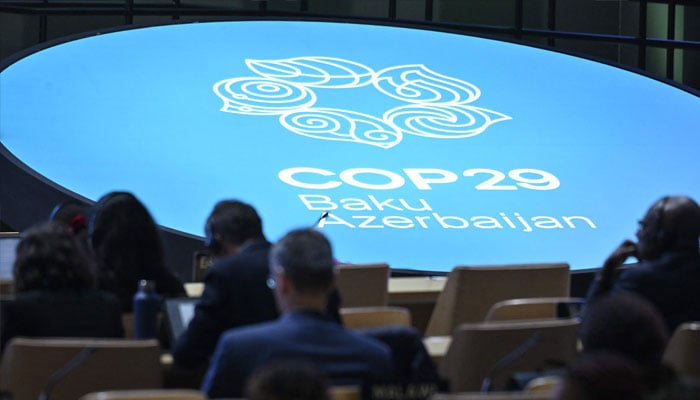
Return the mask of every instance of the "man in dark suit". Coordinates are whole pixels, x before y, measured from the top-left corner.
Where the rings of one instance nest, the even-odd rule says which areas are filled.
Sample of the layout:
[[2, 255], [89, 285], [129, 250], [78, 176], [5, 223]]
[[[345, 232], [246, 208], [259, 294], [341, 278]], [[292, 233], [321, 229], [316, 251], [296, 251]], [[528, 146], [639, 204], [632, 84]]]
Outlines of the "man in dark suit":
[[216, 204], [205, 225], [206, 243], [215, 261], [205, 274], [204, 283], [204, 290], [186, 331], [177, 339], [172, 351], [175, 364], [180, 367], [191, 369], [206, 366], [220, 336], [225, 330], [240, 326], [276, 319], [278, 314], [272, 292], [266, 285], [269, 272], [268, 267], [268, 255], [271, 245], [264, 237], [261, 220], [256, 210], [248, 204], [234, 200], [226, 200]]
[[220, 339], [201, 388], [210, 398], [227, 397], [242, 397], [247, 378], [257, 369], [274, 362], [296, 360], [311, 363], [329, 378], [333, 384], [357, 384], [390, 379], [392, 372], [391, 352], [387, 346], [374, 339], [345, 329], [324, 314], [327, 298], [334, 286], [333, 258], [330, 243], [320, 232], [310, 229], [301, 229], [290, 232], [274, 245], [270, 255], [270, 277], [269, 285], [273, 287], [276, 300], [282, 314], [277, 320], [260, 324], [229, 330]]
[[[700, 298], [697, 294], [700, 289], [700, 254], [698, 250], [698, 239], [700, 235], [700, 208], [694, 200], [686, 196], [667, 196], [654, 203], [640, 222], [640, 226], [637, 232], [637, 243], [627, 239], [608, 257], [589, 290], [588, 301], [592, 302], [597, 298], [610, 292], [627, 291], [632, 292], [650, 301], [659, 311], [663, 317], [670, 332], [683, 322], [687, 321], [700, 320]], [[636, 257], [640, 262], [620, 272], [620, 268], [628, 257]]]
[[[196, 306], [194, 316], [187, 329], [176, 341], [172, 349], [173, 358], [176, 366], [190, 370], [206, 367], [221, 334], [228, 329], [275, 319], [279, 314], [272, 291], [266, 286], [269, 273], [268, 258], [271, 245], [264, 236], [261, 218], [255, 209], [250, 205], [237, 200], [224, 200], [216, 204], [205, 224], [205, 243], [215, 262], [205, 273], [203, 294]], [[327, 313], [339, 322], [340, 297], [336, 289], [332, 294], [327, 305]]]

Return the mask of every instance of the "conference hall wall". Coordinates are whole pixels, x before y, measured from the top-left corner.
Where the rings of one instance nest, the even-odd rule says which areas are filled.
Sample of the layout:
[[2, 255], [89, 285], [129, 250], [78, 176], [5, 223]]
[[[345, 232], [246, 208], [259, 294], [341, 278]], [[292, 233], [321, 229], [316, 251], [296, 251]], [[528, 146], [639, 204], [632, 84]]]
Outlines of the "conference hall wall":
[[662, 195], [680, 193], [700, 198], [696, 182], [698, 138], [691, 134], [700, 123], [698, 93], [610, 65], [541, 48], [435, 29], [414, 29], [406, 25], [261, 18], [248, 20], [187, 23], [112, 31], [38, 48], [13, 62], [5, 62], [0, 73], [0, 142], [3, 151], [0, 219], [21, 230], [47, 215], [52, 205], [69, 196], [91, 201], [112, 190], [129, 190], [142, 199], [165, 229], [172, 263], [183, 278], [189, 278], [193, 252], [201, 246], [202, 223], [217, 200], [236, 197], [256, 205], [264, 218], [266, 235], [273, 240], [292, 228], [315, 225], [331, 238], [338, 259], [345, 262], [386, 262], [400, 270], [448, 272], [453, 266], [567, 261], [575, 272], [597, 267], [619, 242], [634, 235], [636, 223], [647, 207]]

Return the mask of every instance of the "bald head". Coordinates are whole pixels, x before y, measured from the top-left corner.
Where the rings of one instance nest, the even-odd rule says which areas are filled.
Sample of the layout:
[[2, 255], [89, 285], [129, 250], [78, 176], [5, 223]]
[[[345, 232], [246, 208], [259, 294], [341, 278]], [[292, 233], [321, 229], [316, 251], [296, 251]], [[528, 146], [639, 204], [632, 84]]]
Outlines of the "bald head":
[[651, 206], [641, 223], [638, 233], [640, 251], [643, 258], [652, 259], [657, 257], [662, 252], [668, 250], [697, 250], [700, 233], [700, 208], [694, 200], [687, 196], [667, 196], [660, 199]]
[[692, 241], [693, 248], [698, 246], [697, 240], [700, 235], [700, 208], [694, 200], [686, 196], [669, 196], [663, 211], [664, 217], [662, 224], [662, 230], [681, 239], [688, 239]]

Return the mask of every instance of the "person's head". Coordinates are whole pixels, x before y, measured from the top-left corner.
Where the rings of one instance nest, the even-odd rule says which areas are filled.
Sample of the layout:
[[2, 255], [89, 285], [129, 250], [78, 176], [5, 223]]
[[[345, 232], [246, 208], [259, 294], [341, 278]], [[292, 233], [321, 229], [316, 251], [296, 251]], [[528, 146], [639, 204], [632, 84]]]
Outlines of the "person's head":
[[114, 279], [133, 286], [135, 291], [137, 281], [141, 279], [154, 279], [162, 273], [165, 269], [162, 245], [158, 228], [151, 215], [145, 207], [133, 194], [126, 192], [111, 192], [101, 197], [91, 210], [88, 222], [88, 232], [97, 263], [101, 273], [108, 275], [108, 279]]
[[644, 368], [652, 370], [660, 366], [663, 353], [669, 337], [668, 331], [664, 321], [658, 310], [647, 300], [630, 292], [610, 294], [601, 298], [588, 305], [584, 313], [580, 330], [580, 337], [584, 353], [601, 351], [614, 352], [629, 358], [640, 364]]
[[77, 234], [85, 232], [87, 228], [87, 218], [89, 210], [89, 207], [85, 204], [76, 200], [67, 200], [56, 205], [53, 209], [49, 217], [49, 221], [67, 227], [72, 233]]
[[697, 251], [700, 234], [700, 208], [694, 200], [686, 196], [665, 196], [653, 204], [640, 222], [640, 226], [637, 232], [639, 255], [641, 259], [652, 260], [657, 258], [667, 251], [672, 250], [688, 250]]
[[260, 239], [264, 237], [263, 233], [262, 222], [256, 210], [250, 205], [237, 200], [225, 200], [217, 203], [208, 218], [205, 224], [205, 244], [214, 257], [221, 257], [231, 255], [238, 253], [244, 244], [250, 240]]
[[334, 262], [331, 245], [327, 238], [319, 231], [308, 228], [290, 231], [275, 244], [270, 253], [270, 273], [275, 283], [274, 289], [278, 305], [283, 312], [296, 307], [303, 306], [321, 309], [325, 308], [326, 298], [334, 286]]
[[583, 354], [567, 366], [560, 385], [555, 392], [554, 400], [637, 400], [642, 399], [649, 389], [645, 382], [645, 374], [642, 368], [634, 362], [618, 354], [601, 351]]
[[253, 400], [330, 400], [329, 391], [329, 384], [326, 378], [313, 366], [303, 362], [283, 361], [265, 365], [254, 373], [249, 379], [247, 385], [248, 399]]
[[96, 279], [94, 274], [80, 244], [67, 228], [54, 224], [45, 224], [30, 230], [26, 233], [16, 248], [16, 257], [13, 268], [15, 288], [18, 293], [33, 290], [47, 290], [54, 291], [71, 290], [82, 291], [91, 289], [96, 286]]

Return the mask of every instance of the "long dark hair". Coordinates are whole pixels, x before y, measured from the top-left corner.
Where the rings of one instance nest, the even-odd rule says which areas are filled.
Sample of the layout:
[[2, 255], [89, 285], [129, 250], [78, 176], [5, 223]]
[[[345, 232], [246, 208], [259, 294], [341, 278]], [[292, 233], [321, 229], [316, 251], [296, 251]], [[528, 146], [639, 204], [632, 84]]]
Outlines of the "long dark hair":
[[148, 210], [133, 194], [126, 192], [111, 192], [100, 198], [91, 211], [88, 222], [88, 229], [102, 288], [108, 289], [120, 289], [135, 290], [140, 279], [155, 280], [166, 273], [162, 244], [157, 226]]
[[96, 277], [85, 254], [81, 245], [67, 229], [56, 224], [45, 224], [27, 231], [23, 238], [17, 246], [15, 262], [13, 268], [15, 288], [18, 293], [33, 290], [49, 290], [53, 291], [68, 290], [82, 291], [91, 289], [96, 286]]

